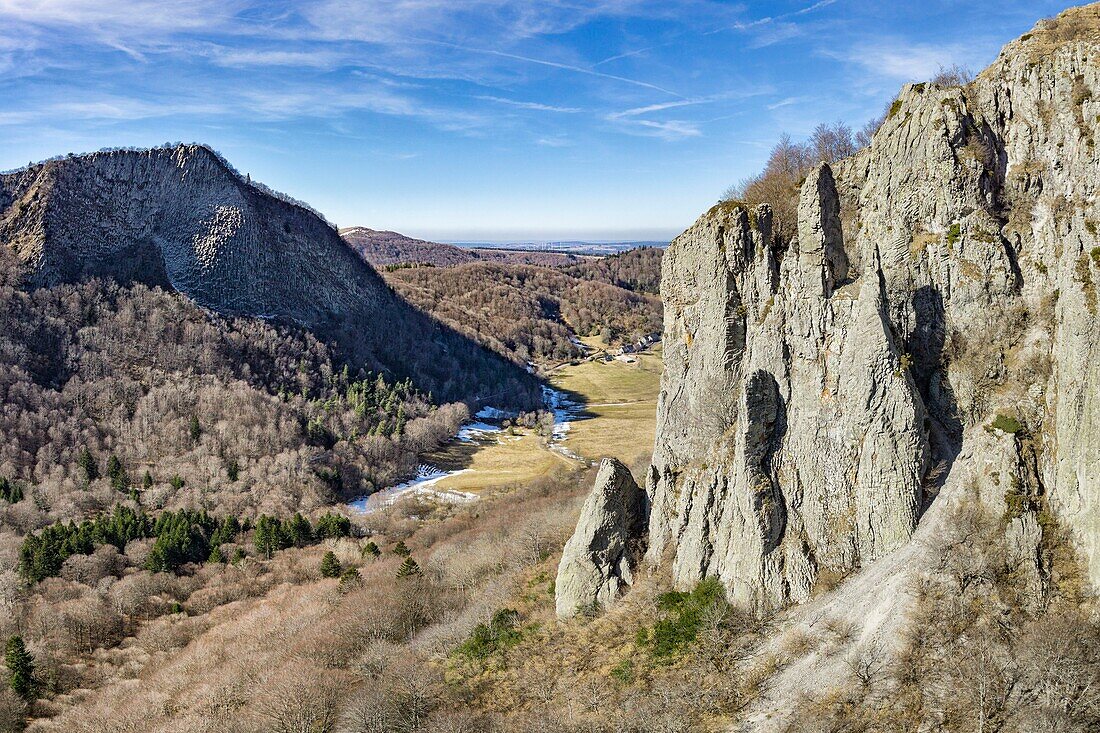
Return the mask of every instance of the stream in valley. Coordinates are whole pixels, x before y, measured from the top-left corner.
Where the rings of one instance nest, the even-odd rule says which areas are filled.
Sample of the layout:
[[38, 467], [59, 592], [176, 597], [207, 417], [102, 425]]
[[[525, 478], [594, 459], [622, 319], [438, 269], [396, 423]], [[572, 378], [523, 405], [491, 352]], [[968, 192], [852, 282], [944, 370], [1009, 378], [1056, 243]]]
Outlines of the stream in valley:
[[[445, 470], [429, 463], [419, 465], [415, 477], [403, 483], [388, 487], [350, 502], [348, 506], [352, 511], [362, 514], [371, 514], [391, 505], [406, 496], [421, 496], [436, 501], [455, 504], [476, 501], [478, 497], [475, 493], [437, 488], [437, 484], [452, 476], [469, 473], [474, 470], [467, 468]], [[554, 419], [547, 448], [573, 460], [584, 460], [565, 446], [571, 422], [580, 419], [584, 405], [570, 398], [565, 392], [543, 385], [542, 394], [545, 409], [553, 414]], [[486, 445], [508, 439], [502, 422], [515, 414], [487, 406], [474, 415], [474, 419], [461, 427], [454, 440]]]

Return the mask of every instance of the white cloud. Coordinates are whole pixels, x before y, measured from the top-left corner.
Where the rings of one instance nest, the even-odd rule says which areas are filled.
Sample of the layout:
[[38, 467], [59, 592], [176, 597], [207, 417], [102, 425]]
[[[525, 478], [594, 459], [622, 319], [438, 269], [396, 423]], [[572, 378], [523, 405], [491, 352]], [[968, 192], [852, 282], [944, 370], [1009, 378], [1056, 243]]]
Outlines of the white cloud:
[[567, 137], [558, 135], [560, 136], [550, 136], [538, 138], [536, 144], [543, 147], [560, 148], [569, 147], [573, 145], [573, 142]]
[[701, 136], [702, 132], [694, 123], [676, 120], [660, 122], [647, 120], [631, 120], [629, 125], [624, 128], [629, 133], [655, 137], [672, 141]]
[[967, 48], [957, 45], [905, 44], [897, 41], [856, 44], [842, 51], [824, 50], [825, 55], [859, 65], [866, 71], [878, 76], [900, 81], [918, 81], [932, 78], [941, 66], [949, 66], [955, 63], [965, 64], [969, 61]]
[[557, 106], [534, 102], [528, 102], [493, 96], [485, 95], [474, 97], [480, 100], [493, 102], [527, 110], [552, 112], [561, 113], [577, 113], [583, 111], [579, 108], [571, 107]]
[[608, 119], [620, 119], [629, 117], [633, 117], [663, 110], [707, 103], [714, 101], [714, 98], [706, 98], [702, 99], [693, 99], [653, 104], [647, 106], [637, 107], [608, 115]]
[[229, 18], [247, 6], [243, 0], [175, 0], [171, 2], [155, 0], [0, 0], [0, 19], [40, 26], [69, 26], [99, 30], [164, 30], [171, 31], [205, 29], [222, 26]]
[[347, 55], [331, 51], [313, 49], [301, 51], [249, 49], [236, 49], [223, 46], [211, 46], [206, 53], [216, 64], [231, 68], [235, 67], [240, 68], [254, 66], [276, 66], [331, 69], [349, 61]]

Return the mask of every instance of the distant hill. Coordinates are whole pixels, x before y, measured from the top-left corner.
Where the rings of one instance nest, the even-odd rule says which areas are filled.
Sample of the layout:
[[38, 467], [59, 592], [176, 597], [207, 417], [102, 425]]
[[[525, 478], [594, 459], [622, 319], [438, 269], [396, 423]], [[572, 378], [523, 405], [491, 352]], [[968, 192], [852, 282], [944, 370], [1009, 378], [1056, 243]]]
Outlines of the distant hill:
[[33, 287], [51, 287], [97, 277], [164, 287], [179, 292], [197, 304], [224, 315], [256, 317], [307, 330], [338, 347], [340, 358], [357, 367], [414, 380], [418, 386], [446, 400], [512, 402], [521, 407], [537, 403], [538, 386], [530, 376], [400, 300], [320, 215], [241, 176], [211, 149], [198, 144], [145, 150], [120, 150], [56, 159], [0, 176], [0, 243], [13, 251]]
[[573, 254], [520, 249], [482, 248], [469, 248], [418, 239], [395, 232], [378, 230], [356, 226], [341, 229], [339, 233], [350, 246], [366, 261], [380, 270], [419, 266], [440, 267], [449, 267], [472, 262], [492, 262], [514, 264], [524, 264], [556, 267], [582, 263], [586, 257]]
[[340, 236], [366, 261], [380, 269], [390, 265], [413, 264], [424, 264], [439, 267], [446, 267], [474, 261], [478, 258], [470, 251], [456, 246], [417, 239], [392, 231], [383, 231], [362, 227], [350, 227], [339, 230]]
[[633, 291], [601, 280], [599, 269], [569, 274], [566, 269], [499, 263], [469, 263], [449, 268], [407, 268], [387, 273], [386, 278], [403, 297], [463, 334], [520, 363], [561, 361], [582, 355], [575, 336], [600, 335], [609, 343], [630, 342], [661, 330], [662, 306], [658, 296]]
[[578, 263], [563, 268], [564, 272], [577, 278], [607, 283], [634, 292], [658, 295], [660, 291], [661, 266], [664, 249], [646, 246], [599, 258], [588, 258]]
[[553, 362], [576, 357], [582, 353], [575, 336], [603, 335], [609, 343], [630, 342], [661, 329], [661, 307], [659, 293], [663, 248], [643, 247], [602, 257], [536, 250], [470, 249], [417, 239], [394, 232], [355, 227], [342, 229], [340, 234], [359, 255], [383, 272], [387, 281], [409, 302], [466, 336], [519, 364]]

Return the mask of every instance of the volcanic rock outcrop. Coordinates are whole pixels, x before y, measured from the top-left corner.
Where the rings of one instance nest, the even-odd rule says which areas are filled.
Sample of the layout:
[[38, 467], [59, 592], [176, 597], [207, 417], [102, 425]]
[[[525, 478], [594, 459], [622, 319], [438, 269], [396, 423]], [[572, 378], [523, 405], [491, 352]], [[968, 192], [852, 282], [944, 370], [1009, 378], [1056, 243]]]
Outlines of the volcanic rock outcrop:
[[418, 385], [442, 398], [537, 405], [538, 388], [532, 377], [423, 315], [401, 300], [341, 239], [334, 228], [309, 209], [251, 183], [210, 149], [197, 144], [140, 151], [112, 151], [58, 159], [0, 176], [0, 244], [12, 247], [26, 267], [32, 285], [49, 286], [91, 277], [107, 277], [173, 288], [203, 306], [224, 314], [268, 318], [305, 327], [338, 344], [353, 363], [392, 374], [417, 377]]
[[[671, 244], [664, 259], [665, 357], [654, 457], [645, 482], [652, 503], [647, 556], [685, 588], [710, 575], [722, 579], [733, 602], [762, 611], [807, 599], [822, 573], [843, 576], [905, 546], [943, 484], [960, 484], [954, 473], [985, 477], [979, 491], [1025, 513], [1048, 509], [1071, 534], [1094, 584], [1100, 583], [1100, 332], [1097, 287], [1100, 271], [1100, 153], [1100, 9], [1095, 5], [1069, 11], [1007, 46], [993, 65], [967, 86], [906, 85], [868, 148], [835, 165], [814, 167], [801, 186], [796, 237], [777, 237], [771, 209], [726, 202], [714, 207]], [[1011, 477], [975, 471], [975, 446], [989, 429], [1009, 436], [1022, 458]]]
[[628, 468], [616, 459], [608, 458], [602, 462], [593, 487], [583, 506], [578, 526], [564, 548], [555, 585], [557, 616], [565, 618], [591, 607], [607, 607], [633, 583], [633, 571], [642, 554], [642, 545], [647, 519], [647, 496], [636, 483]]

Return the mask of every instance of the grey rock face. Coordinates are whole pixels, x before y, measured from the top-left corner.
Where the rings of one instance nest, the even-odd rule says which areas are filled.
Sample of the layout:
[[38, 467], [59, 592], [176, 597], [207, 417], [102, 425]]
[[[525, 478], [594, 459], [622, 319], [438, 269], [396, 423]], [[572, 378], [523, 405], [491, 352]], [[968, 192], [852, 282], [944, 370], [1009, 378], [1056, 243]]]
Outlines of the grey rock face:
[[[519, 368], [514, 368], [419, 313], [393, 294], [379, 276], [318, 215], [303, 206], [273, 195], [237, 174], [214, 152], [197, 144], [171, 148], [107, 152], [55, 160], [0, 177], [0, 246], [10, 246], [29, 270], [32, 285], [47, 286], [99, 276], [172, 288], [199, 304], [223, 314], [267, 318], [308, 328], [343, 347], [352, 364], [399, 374], [422, 374], [421, 386], [444, 398], [476, 401], [478, 394], [529, 393], [526, 405], [537, 404], [537, 383]], [[487, 374], [500, 376], [511, 384], [485, 384]]]
[[[646, 480], [652, 503], [648, 559], [669, 568], [677, 585], [687, 588], [708, 575], [722, 578], [733, 601], [762, 610], [805, 599], [821, 571], [846, 573], [906, 545], [939, 485], [949, 480], [965, 434], [1005, 412], [1024, 423], [1034, 450], [1031, 484], [1072, 532], [1095, 584], [1100, 582], [1100, 352], [1097, 283], [1100, 278], [1100, 151], [1100, 5], [1070, 10], [1005, 48], [995, 64], [967, 87], [906, 86], [869, 148], [836, 165], [814, 168], [801, 189], [796, 238], [782, 242], [772, 235], [768, 207], [751, 212], [730, 203], [714, 207], [672, 243], [664, 258], [665, 358], [653, 463]], [[1035, 518], [1020, 517], [1012, 527], [1026, 547], [1035, 541]], [[842, 217], [839, 190], [853, 210]]]
[[843, 571], [904, 544], [915, 528], [921, 503], [921, 480], [928, 463], [928, 441], [922, 404], [895, 343], [887, 318], [883, 276], [876, 261], [857, 283], [845, 283], [848, 272], [837, 192], [829, 166], [815, 168], [803, 186], [799, 209], [799, 238], [785, 246], [771, 238], [769, 210], [716, 207], [673, 243], [665, 256], [662, 294], [666, 303], [665, 366], [658, 409], [658, 437], [647, 487], [653, 499], [649, 559], [670, 564], [677, 584], [686, 587], [709, 575], [721, 577], [735, 601], [760, 610], [807, 597], [821, 567]]
[[640, 560], [647, 519], [647, 498], [626, 467], [617, 460], [609, 458], [602, 462], [593, 487], [584, 504], [576, 530], [565, 546], [559, 566], [555, 587], [557, 616], [567, 618], [593, 605], [606, 608], [633, 583], [634, 566]]

